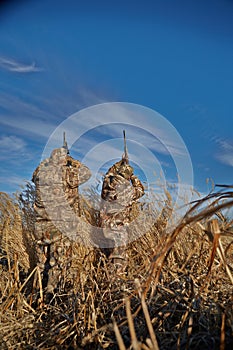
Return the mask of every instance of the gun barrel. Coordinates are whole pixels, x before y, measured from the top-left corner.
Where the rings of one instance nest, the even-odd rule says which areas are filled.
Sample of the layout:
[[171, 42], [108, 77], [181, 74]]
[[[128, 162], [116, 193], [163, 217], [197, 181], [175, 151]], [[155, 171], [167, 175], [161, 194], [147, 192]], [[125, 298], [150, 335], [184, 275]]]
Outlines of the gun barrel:
[[129, 161], [127, 146], [126, 141], [126, 135], [125, 130], [123, 130], [124, 144], [124, 160], [125, 158], [127, 165]]
[[64, 147], [67, 151], [67, 154], [69, 154], [68, 144], [67, 143], [65, 135], [65, 132], [63, 132], [63, 149]]

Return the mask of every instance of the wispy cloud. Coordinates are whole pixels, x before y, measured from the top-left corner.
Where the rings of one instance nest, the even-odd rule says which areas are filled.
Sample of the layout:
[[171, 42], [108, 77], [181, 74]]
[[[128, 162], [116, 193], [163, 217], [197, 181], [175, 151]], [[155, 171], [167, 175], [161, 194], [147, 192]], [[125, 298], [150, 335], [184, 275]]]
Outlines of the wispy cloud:
[[[0, 171], [0, 186], [1, 190], [5, 191], [12, 192], [16, 189], [23, 183], [23, 179], [26, 178], [30, 179], [31, 174], [31, 170], [27, 168], [29, 164], [33, 162], [33, 156], [32, 152], [28, 149], [27, 144], [23, 139], [14, 135], [4, 135], [0, 137], [0, 150], [1, 148], [0, 157], [1, 166]], [[26, 175], [29, 174], [29, 177]]]
[[[61, 139], [62, 131], [66, 132], [68, 144], [71, 149], [71, 153], [77, 153], [77, 157], [82, 161], [91, 169], [93, 176], [89, 182], [95, 182], [95, 180], [104, 169], [107, 162], [113, 163], [116, 159], [120, 159], [123, 152], [123, 143], [122, 130], [126, 128], [127, 141], [130, 159], [133, 163], [138, 165], [145, 175], [148, 183], [154, 183], [158, 178], [162, 178], [165, 182], [167, 175], [174, 176], [178, 173], [182, 182], [192, 184], [192, 168], [191, 163], [188, 157], [185, 153], [185, 146], [180, 137], [173, 127], [167, 121], [160, 117], [155, 122], [153, 113], [147, 110], [145, 111], [134, 105], [111, 103], [106, 104], [89, 108], [68, 118], [63, 125], [56, 130], [50, 139], [44, 153], [43, 157], [49, 156], [51, 150], [59, 145]], [[169, 169], [164, 170], [163, 160], [170, 165]]]
[[[232, 153], [230, 154], [221, 154], [217, 155], [217, 159], [221, 162], [226, 165], [231, 166], [233, 167], [233, 157]], [[232, 150], [233, 152], [233, 147]]]
[[4, 163], [4, 167], [1, 167], [1, 172], [6, 168], [9, 166], [13, 166], [15, 168], [19, 168], [28, 161], [32, 159], [32, 154], [30, 150], [29, 150], [25, 141], [21, 138], [14, 135], [4, 136], [4, 135], [0, 137], [0, 147], [1, 151], [0, 156], [0, 161]]
[[[32, 134], [33, 136], [42, 137], [47, 139], [53, 132], [59, 124], [63, 122], [67, 117], [83, 108], [88, 104], [90, 105], [102, 102], [100, 99], [91, 92], [90, 92], [89, 96], [87, 91], [85, 91], [85, 98], [78, 96], [76, 98], [65, 94], [55, 93], [51, 96], [43, 91], [43, 93], [39, 94], [27, 92], [27, 96], [21, 96], [19, 91], [16, 90], [11, 93], [2, 93], [0, 96], [0, 105], [2, 112], [0, 109], [0, 124], [4, 125], [6, 128], [17, 129], [21, 132], [25, 132], [25, 134]], [[60, 143], [62, 132], [60, 133], [58, 141]]]
[[219, 150], [215, 157], [218, 160], [222, 163], [226, 165], [231, 166], [233, 167], [233, 142], [221, 139], [219, 139], [218, 138], [217, 143], [219, 146]]
[[26, 180], [22, 177], [15, 175], [10, 175], [10, 177], [8, 173], [8, 176], [1, 176], [0, 174], [0, 183], [4, 183], [6, 185], [10, 188], [12, 186], [16, 188], [20, 188], [18, 187], [20, 186], [25, 182], [23, 181], [28, 181]]
[[31, 64], [27, 64], [20, 62], [19, 62], [13, 59], [9, 58], [0, 57], [0, 68], [4, 69], [8, 71], [20, 73], [29, 73], [42, 71], [43, 69], [37, 66], [35, 62], [29, 63]]
[[34, 136], [47, 138], [53, 131], [56, 127], [60, 120], [61, 122], [61, 117], [53, 114], [50, 110], [50, 106], [42, 105], [30, 99], [26, 101], [20, 97], [8, 94], [3, 93], [0, 97], [0, 105], [3, 109], [3, 113], [0, 113], [1, 120], [1, 124], [6, 128], [17, 129], [24, 132], [28, 135], [32, 134], [34, 138]]
[[17, 152], [21, 151], [25, 149], [26, 143], [21, 139], [13, 135], [9, 136], [2, 136], [0, 139], [0, 146], [1, 152], [13, 152], [17, 151]]
[[41, 137], [46, 138], [52, 133], [56, 126], [57, 125], [45, 120], [41, 120], [37, 118], [30, 118], [21, 114], [17, 119], [13, 116], [9, 116], [2, 121], [1, 124], [7, 127], [13, 128], [23, 132], [29, 137]]
[[17, 191], [21, 192], [23, 187], [25, 187], [25, 184], [30, 180], [31, 176], [31, 173], [29, 177], [27, 173], [20, 174], [15, 171], [11, 171], [13, 170], [9, 171], [8, 170], [7, 174], [4, 172], [0, 172], [0, 190], [6, 192], [10, 194], [14, 193]]
[[[89, 130], [102, 126], [102, 128], [98, 130], [98, 136], [96, 133], [96, 139], [100, 139], [103, 140], [102, 135], [108, 135], [108, 138], [117, 138], [122, 137], [122, 129], [125, 128], [127, 132], [127, 138], [144, 145], [145, 147], [149, 147], [151, 151], [166, 155], [170, 155], [178, 157], [186, 156], [187, 151], [181, 138], [168, 121], [161, 117], [154, 121], [155, 117], [153, 111], [148, 112], [139, 106], [137, 111], [137, 105], [116, 103], [108, 103], [94, 107], [88, 108], [80, 113], [75, 114], [64, 123], [63, 126], [72, 144], [77, 138], [77, 130], [79, 135], [81, 135]], [[54, 145], [60, 138], [60, 132], [59, 128], [53, 136]]]

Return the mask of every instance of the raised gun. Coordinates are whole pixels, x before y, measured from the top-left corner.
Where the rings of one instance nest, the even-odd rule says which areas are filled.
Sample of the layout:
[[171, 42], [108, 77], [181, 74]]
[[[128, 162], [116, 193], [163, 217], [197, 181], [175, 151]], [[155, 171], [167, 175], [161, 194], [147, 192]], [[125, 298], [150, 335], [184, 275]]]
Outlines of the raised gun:
[[65, 132], [63, 132], [63, 148], [66, 149], [67, 153], [68, 155], [69, 153], [68, 144], [67, 143], [65, 135]]
[[126, 164], [129, 164], [128, 149], [127, 151], [126, 137], [125, 130], [123, 130], [124, 144], [124, 153], [122, 157], [122, 160], [125, 161]]

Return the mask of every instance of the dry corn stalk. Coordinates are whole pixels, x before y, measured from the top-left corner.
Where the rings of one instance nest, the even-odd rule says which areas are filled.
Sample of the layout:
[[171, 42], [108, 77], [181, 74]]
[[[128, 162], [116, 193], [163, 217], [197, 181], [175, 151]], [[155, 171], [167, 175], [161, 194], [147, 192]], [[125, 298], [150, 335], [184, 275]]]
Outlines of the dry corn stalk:
[[6, 257], [4, 259], [8, 258], [8, 266], [10, 266], [16, 256], [20, 266], [26, 271], [29, 269], [29, 257], [25, 246], [23, 230], [22, 225], [22, 221], [18, 205], [17, 205], [9, 195], [3, 192], [0, 192], [0, 254], [3, 256], [0, 258]]

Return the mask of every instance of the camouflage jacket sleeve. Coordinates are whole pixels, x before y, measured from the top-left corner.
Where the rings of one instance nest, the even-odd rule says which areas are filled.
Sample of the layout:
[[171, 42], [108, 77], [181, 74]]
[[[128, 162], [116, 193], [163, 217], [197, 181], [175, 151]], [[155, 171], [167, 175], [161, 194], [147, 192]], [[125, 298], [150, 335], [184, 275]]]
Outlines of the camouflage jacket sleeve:
[[66, 179], [68, 185], [72, 188], [78, 187], [79, 185], [88, 181], [91, 176], [91, 172], [88, 167], [83, 164], [79, 161], [72, 158], [73, 157], [68, 156], [67, 159]]
[[132, 175], [131, 178], [131, 182], [134, 188], [135, 192], [134, 196], [135, 196], [134, 198], [135, 200], [138, 199], [143, 196], [145, 192], [144, 191], [144, 187], [141, 182], [137, 177], [138, 176]]
[[116, 179], [117, 169], [117, 165], [114, 164], [108, 171], [104, 178], [102, 189], [101, 196], [104, 200], [111, 201], [113, 201], [117, 199], [117, 194], [116, 187], [117, 183]]
[[[121, 166], [121, 161], [116, 163], [110, 168], [105, 176], [102, 189], [101, 197], [108, 201], [113, 201], [122, 197], [128, 197], [129, 204], [132, 200], [136, 200], [144, 195], [144, 188], [141, 182], [136, 176], [132, 174], [128, 180], [123, 177], [125, 176], [118, 174]], [[124, 198], [125, 200], [128, 198]]]
[[79, 174], [79, 184], [81, 184], [86, 182], [90, 179], [91, 175], [91, 173], [90, 169], [86, 166], [84, 164], [80, 163]]

